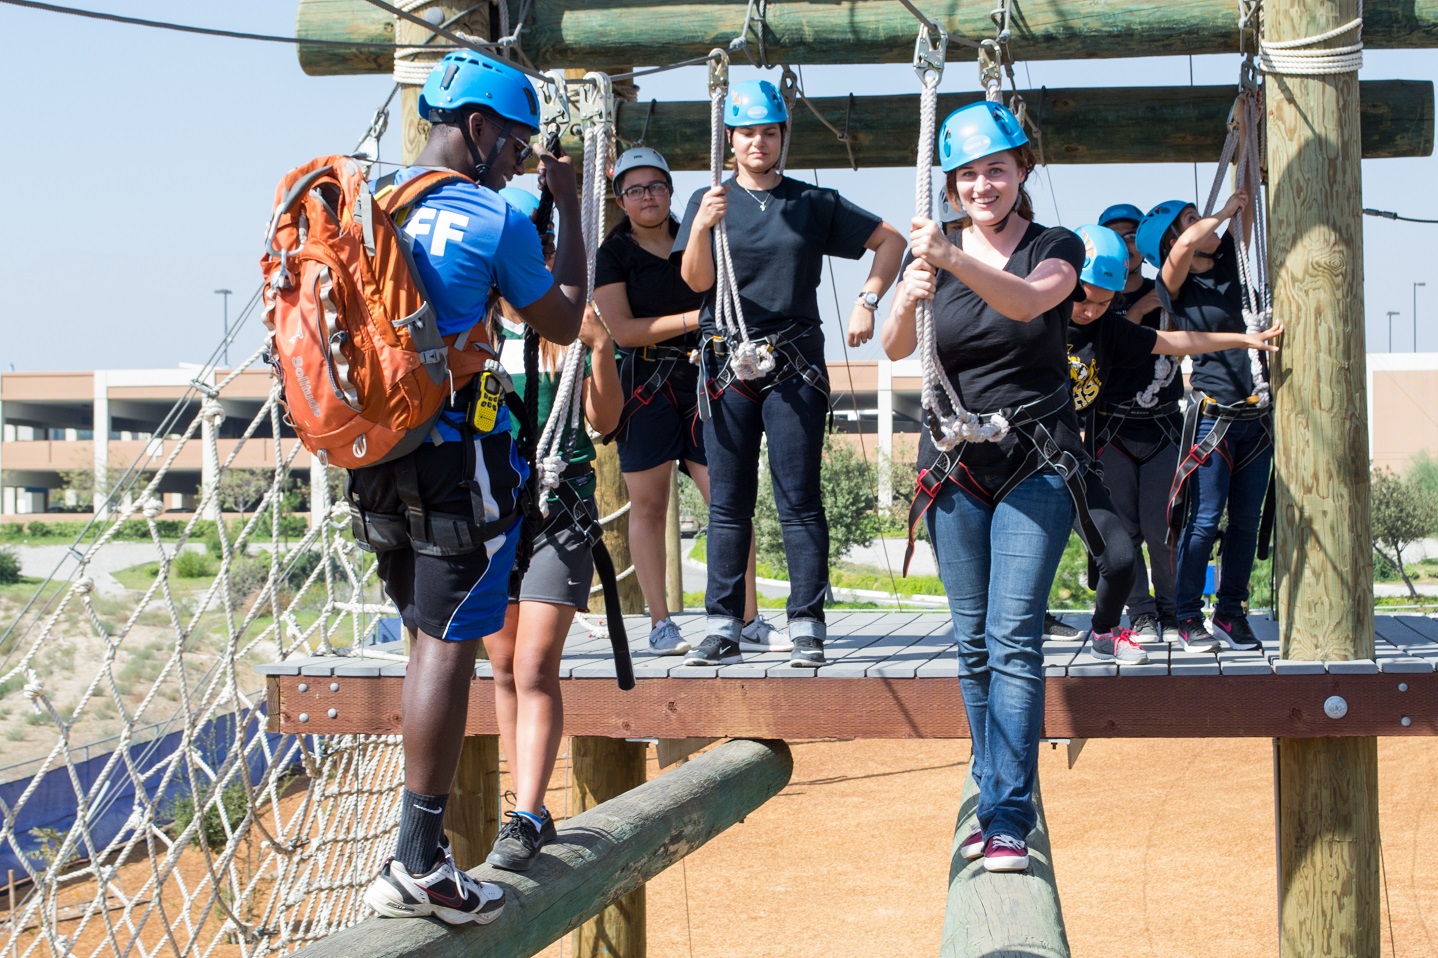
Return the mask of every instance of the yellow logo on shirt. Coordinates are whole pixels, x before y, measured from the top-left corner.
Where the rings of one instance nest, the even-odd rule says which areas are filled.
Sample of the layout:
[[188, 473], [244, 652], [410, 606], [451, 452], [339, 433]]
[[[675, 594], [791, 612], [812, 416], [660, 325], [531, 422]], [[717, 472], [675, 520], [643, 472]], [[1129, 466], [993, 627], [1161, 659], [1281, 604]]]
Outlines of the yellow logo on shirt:
[[1102, 383], [1097, 374], [1096, 359], [1086, 363], [1078, 356], [1069, 354], [1069, 362], [1075, 409], [1082, 411], [1096, 400], [1102, 388]]

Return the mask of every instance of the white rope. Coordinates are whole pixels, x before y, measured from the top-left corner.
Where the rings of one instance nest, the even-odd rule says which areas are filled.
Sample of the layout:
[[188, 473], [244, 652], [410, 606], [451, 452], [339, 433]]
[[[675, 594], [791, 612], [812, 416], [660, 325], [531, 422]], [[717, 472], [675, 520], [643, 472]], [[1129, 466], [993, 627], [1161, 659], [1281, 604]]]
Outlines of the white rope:
[[[742, 304], [731, 255], [726, 221], [722, 219], [713, 227], [715, 270], [715, 317], [717, 329], [729, 344], [731, 368], [740, 380], [757, 379], [773, 371], [775, 364], [775, 355], [771, 346], [752, 342], [743, 314]], [[724, 103], [728, 93], [728, 56], [721, 50], [716, 49], [711, 53], [709, 86], [711, 99], [711, 186], [721, 186], [726, 142], [723, 120]]]
[[[999, 441], [1007, 435], [1008, 423], [999, 415], [987, 422], [965, 409], [941, 362], [938, 352], [933, 302], [928, 299], [917, 302], [915, 318], [919, 353], [923, 373], [921, 399], [923, 408], [936, 418], [940, 434], [933, 441], [940, 450], [948, 451], [965, 442]], [[937, 118], [937, 90], [942, 76], [946, 46], [945, 34], [932, 39], [926, 26], [922, 26], [916, 46], [915, 68], [922, 82], [920, 105], [920, 131], [916, 169], [916, 215], [926, 218], [932, 216], [932, 159], [935, 149]]]
[[[1363, 64], [1363, 2], [1359, 0], [1357, 17], [1349, 22], [1314, 36], [1284, 41], [1270, 41], [1260, 38], [1258, 64], [1263, 73], [1274, 75], [1307, 76], [1335, 75], [1360, 71]], [[1354, 33], [1354, 42], [1337, 48], [1318, 48], [1319, 45], [1349, 33]]]
[[[1134, 400], [1141, 408], [1152, 408], [1157, 402], [1161, 391], [1173, 381], [1179, 368], [1179, 364], [1174, 357], [1159, 355], [1154, 362], [1154, 378], [1147, 387], [1136, 395]], [[1161, 310], [1159, 325], [1160, 330], [1167, 331], [1172, 328], [1172, 315], [1166, 310]]]
[[[609, 78], [603, 74], [589, 73], [580, 91], [581, 121], [584, 125], [581, 198], [581, 227], [586, 253], [586, 276], [585, 303], [592, 303], [595, 277], [596, 254], [602, 237], [604, 207], [607, 197], [607, 173], [614, 142], [614, 102]], [[536, 465], [540, 486], [545, 491], [540, 498], [541, 513], [548, 516], [548, 491], [558, 488], [567, 465], [562, 456], [565, 436], [577, 436], [583, 427], [583, 365], [586, 348], [577, 338], [566, 350], [555, 396], [536, 451]]]

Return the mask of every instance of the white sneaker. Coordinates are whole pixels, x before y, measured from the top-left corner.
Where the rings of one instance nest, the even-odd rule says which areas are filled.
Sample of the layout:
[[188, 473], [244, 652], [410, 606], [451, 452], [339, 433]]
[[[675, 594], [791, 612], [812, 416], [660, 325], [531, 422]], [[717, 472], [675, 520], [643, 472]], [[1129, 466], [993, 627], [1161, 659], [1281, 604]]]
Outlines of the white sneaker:
[[418, 877], [410, 875], [404, 865], [392, 858], [385, 863], [379, 875], [365, 891], [364, 902], [382, 917], [416, 917], [432, 915], [451, 925], [467, 923], [487, 924], [500, 916], [504, 907], [504, 891], [497, 885], [477, 880], [458, 868], [447, 853], [428, 873]]
[[690, 651], [692, 645], [684, 639], [677, 625], [670, 618], [666, 618], [652, 627], [649, 637], [649, 648], [655, 655], [681, 655]]
[[740, 639], [740, 647], [742, 651], [753, 652], [786, 652], [793, 650], [793, 643], [788, 638], [786, 633], [776, 629], [760, 614], [756, 614], [756, 618], [742, 629]]

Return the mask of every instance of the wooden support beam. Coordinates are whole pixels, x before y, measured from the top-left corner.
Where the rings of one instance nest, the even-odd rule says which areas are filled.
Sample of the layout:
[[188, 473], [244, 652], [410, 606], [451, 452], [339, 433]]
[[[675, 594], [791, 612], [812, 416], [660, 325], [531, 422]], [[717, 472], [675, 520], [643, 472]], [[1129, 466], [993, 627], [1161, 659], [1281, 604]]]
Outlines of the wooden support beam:
[[[571, 807], [581, 813], [644, 785], [646, 776], [646, 743], [620, 739], [577, 736], [571, 738], [571, 764], [572, 772]], [[644, 958], [647, 951], [645, 887], [640, 885], [621, 898], [612, 901], [598, 914], [575, 929], [571, 935], [571, 954], [577, 958]]]
[[[1366, 659], [1375, 655], [1363, 296], [1362, 192], [1358, 122], [1360, 111], [1357, 73], [1326, 76], [1270, 76], [1266, 82], [1270, 231], [1275, 320], [1288, 327], [1274, 368], [1278, 513], [1275, 559], [1283, 656], [1322, 660]], [[1381, 948], [1377, 751], [1374, 737], [1279, 740], [1277, 769], [1281, 955], [1290, 956], [1377, 958]], [[1272, 42], [1306, 38], [1328, 32], [1362, 15], [1359, 0], [1270, 0], [1265, 4], [1266, 30]], [[1323, 46], [1351, 44], [1353, 33], [1342, 33]]]
[[560, 827], [558, 841], [547, 846], [527, 873], [504, 872], [484, 865], [470, 874], [505, 887], [506, 903], [504, 913], [489, 925], [449, 926], [434, 920], [370, 919], [298, 952], [306, 958], [527, 958], [557, 940], [611, 902], [621, 898], [746, 817], [786, 786], [792, 772], [792, 758], [784, 742], [729, 741], [646, 784], [565, 821]]
[[[725, 47], [744, 30], [747, 2], [678, 2], [674, 0], [627, 0], [621, 4], [574, 0], [546, 0], [534, 4], [521, 36], [522, 50], [542, 68], [571, 67], [616, 73], [623, 64], [665, 64], [705, 55], [714, 47]], [[1049, 60], [1220, 53], [1238, 50], [1237, 16], [1233, 0], [1024, 0], [1014, 6], [1012, 50], [1018, 59]], [[763, 29], [765, 54], [772, 63], [910, 63], [918, 22], [903, 6], [890, 0], [787, 0], [767, 4], [767, 21]], [[393, 21], [364, 0], [300, 0], [295, 31], [299, 37], [384, 42], [393, 41]], [[1438, 0], [1369, 0], [1365, 9], [1364, 43], [1370, 48], [1428, 48], [1438, 46]], [[390, 59], [384, 51], [298, 46], [300, 65], [310, 75], [388, 72]], [[954, 0], [929, 0], [919, 6], [955, 36], [976, 40], [995, 36], [988, 14], [993, 5]], [[950, 59], [973, 70], [974, 52], [950, 42]], [[750, 53], [760, 56], [751, 30]]]
[[[1159, 88], [1084, 88], [1023, 91], [1030, 111], [1042, 131], [1042, 162], [1053, 164], [1216, 162], [1221, 152], [1235, 92], [1232, 86]], [[918, 94], [854, 97], [851, 110], [849, 97], [821, 97], [811, 101], [835, 128], [849, 130], [855, 160], [860, 168], [913, 166], [918, 132]], [[1361, 127], [1364, 159], [1431, 155], [1434, 143], [1434, 90], [1431, 81], [1387, 80], [1362, 83]], [[710, 107], [707, 101], [656, 102], [645, 142], [664, 154], [672, 169], [708, 170]], [[841, 142], [806, 109], [797, 108], [788, 165], [800, 177], [806, 167], [847, 167], [849, 158]], [[644, 100], [619, 105], [617, 133], [630, 142], [639, 139], [650, 104]], [[983, 97], [977, 92], [942, 94], [939, 99], [939, 116]], [[576, 153], [583, 145], [575, 138], [565, 148]]]
[[1039, 821], [1027, 838], [1030, 867], [1023, 874], [992, 874], [985, 870], [982, 860], [966, 861], [959, 854], [959, 843], [966, 837], [975, 821], [977, 789], [971, 773], [965, 780], [952, 848], [948, 898], [940, 948], [940, 958], [1069, 958], [1070, 952], [1064, 924], [1043, 805], [1036, 779], [1033, 800]]

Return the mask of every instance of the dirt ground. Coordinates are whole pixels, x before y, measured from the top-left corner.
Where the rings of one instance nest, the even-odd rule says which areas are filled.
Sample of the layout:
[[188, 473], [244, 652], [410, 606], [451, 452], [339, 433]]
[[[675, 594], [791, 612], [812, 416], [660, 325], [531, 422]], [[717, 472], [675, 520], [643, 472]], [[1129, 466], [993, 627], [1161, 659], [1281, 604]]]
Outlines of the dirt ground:
[[[747, 819], [648, 884], [648, 950], [651, 958], [823, 958], [937, 955], [942, 927], [951, 838], [968, 752], [967, 741], [795, 743], [791, 785]], [[1075, 958], [1271, 958], [1278, 954], [1271, 740], [1090, 741], [1071, 771], [1063, 749], [1043, 751], [1040, 772], [1068, 933]], [[1380, 740], [1381, 821], [1386, 879], [1382, 954], [1410, 958], [1438, 955], [1438, 769], [1429, 740]], [[544, 951], [545, 956], [569, 955], [568, 941]], [[564, 807], [558, 788], [549, 802], [556, 814]]]

